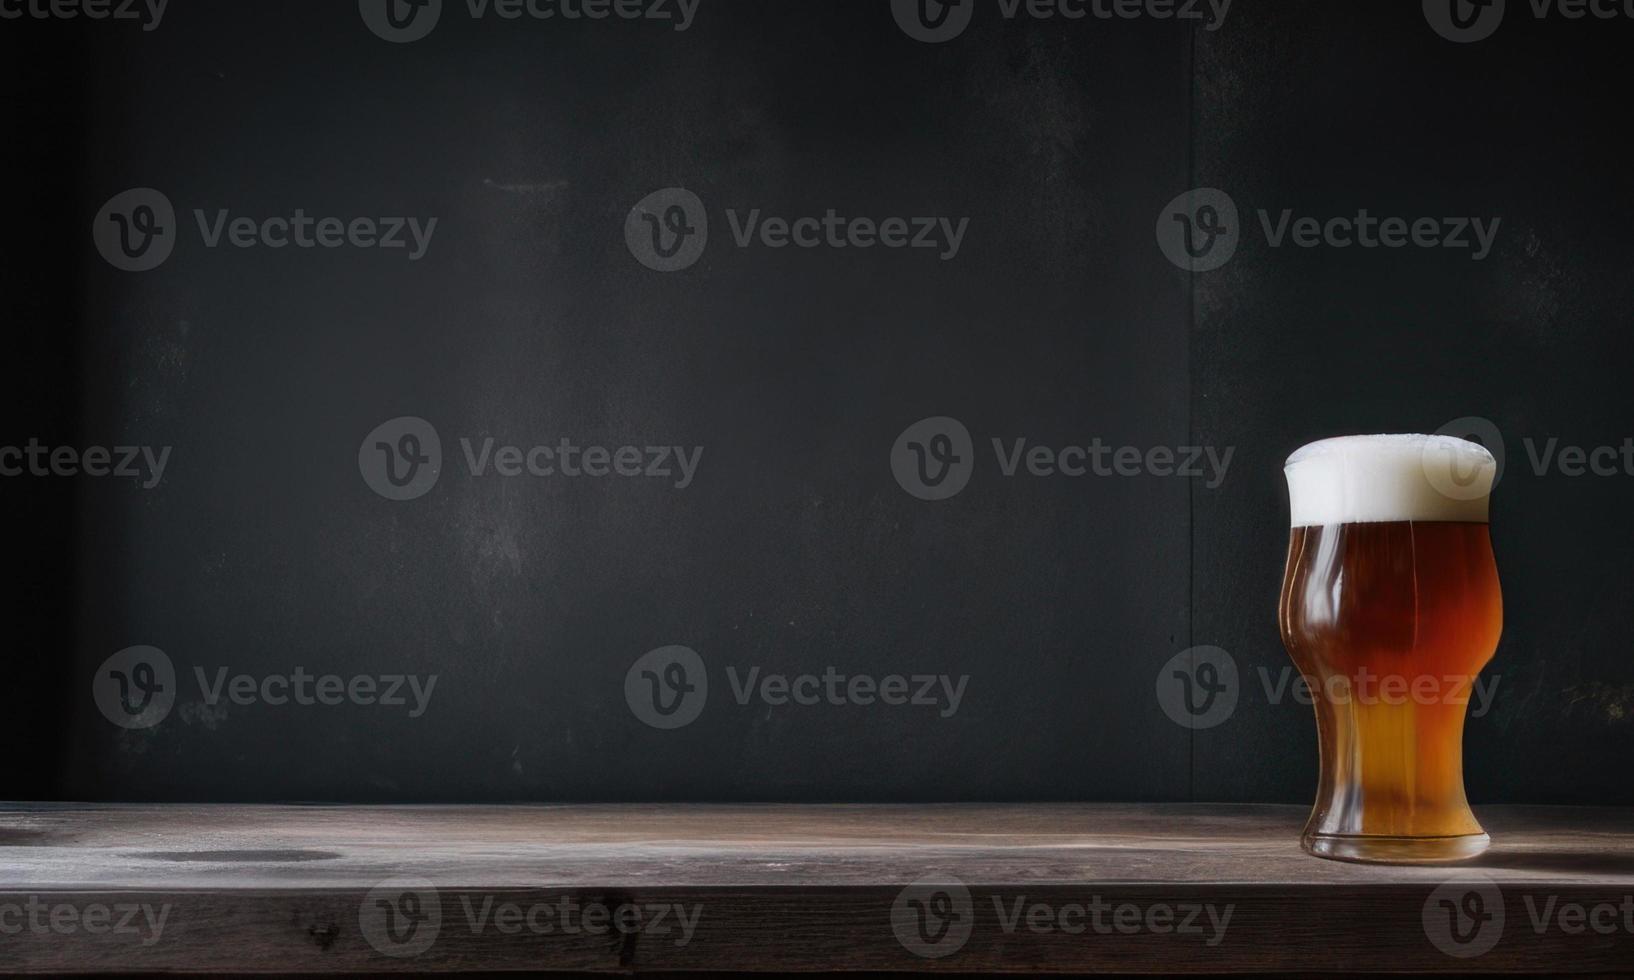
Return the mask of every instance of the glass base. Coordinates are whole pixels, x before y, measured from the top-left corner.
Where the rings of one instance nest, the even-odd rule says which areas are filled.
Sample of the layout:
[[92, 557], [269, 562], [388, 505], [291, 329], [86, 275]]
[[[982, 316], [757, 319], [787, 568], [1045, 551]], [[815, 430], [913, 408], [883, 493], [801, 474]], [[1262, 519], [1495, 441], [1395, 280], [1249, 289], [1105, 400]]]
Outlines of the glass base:
[[1302, 847], [1308, 854], [1325, 859], [1363, 863], [1409, 864], [1432, 864], [1462, 861], [1479, 855], [1490, 847], [1490, 837], [1484, 833], [1446, 837], [1409, 837], [1309, 834], [1302, 838]]

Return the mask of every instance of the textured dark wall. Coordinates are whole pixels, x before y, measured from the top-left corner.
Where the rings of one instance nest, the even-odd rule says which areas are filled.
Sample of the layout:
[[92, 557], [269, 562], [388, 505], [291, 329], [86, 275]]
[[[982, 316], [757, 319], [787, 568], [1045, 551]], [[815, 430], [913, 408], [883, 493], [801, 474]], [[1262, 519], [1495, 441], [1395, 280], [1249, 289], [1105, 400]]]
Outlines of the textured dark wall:
[[[1193, 637], [1231, 650], [1246, 675], [1287, 663], [1273, 620], [1286, 500], [1278, 465], [1286, 452], [1315, 434], [1430, 429], [1476, 416], [1501, 438], [1506, 463], [1493, 498], [1493, 537], [1505, 599], [1504, 637], [1485, 678], [1496, 687], [1490, 710], [1467, 724], [1465, 776], [1472, 801], [1630, 802], [1634, 788], [1623, 775], [1634, 740], [1634, 670], [1624, 618], [1634, 602], [1634, 578], [1623, 546], [1633, 530], [1634, 471], [1628, 470], [1631, 281], [1626, 271], [1634, 250], [1623, 226], [1634, 200], [1609, 104], [1634, 21], [1533, 17], [1534, 5], [1511, 2], [1500, 27], [1485, 40], [1455, 45], [1428, 29], [1415, 8], [1391, 12], [1385, 5], [1243, 4], [1225, 30], [1197, 37], [1195, 183], [1229, 189], [1244, 215], [1245, 239], [1229, 265], [1196, 279], [1192, 332], [1193, 424], [1199, 441], [1239, 445], [1239, 461], [1224, 492], [1193, 497]], [[1268, 704], [1257, 678], [1246, 689], [1231, 723], [1196, 735], [1194, 794], [1202, 799], [1300, 798], [1317, 756], [1307, 708]], [[1502, 218], [1491, 254], [1480, 262], [1461, 249], [1270, 248], [1251, 208], [1313, 216], [1374, 215]], [[1619, 449], [1616, 475], [1575, 475], [1567, 455], [1537, 466], [1553, 440], [1561, 447]]]
[[[21, 20], [0, 25], [34, 62], [6, 127], [31, 148], [6, 173], [20, 200], [5, 298], [25, 334], [1, 442], [173, 447], [159, 485], [80, 477], [0, 480], [17, 536], [16, 657], [34, 693], [8, 723], [47, 745], [6, 795], [121, 799], [1234, 799], [1306, 800], [1315, 778], [1314, 725], [1306, 706], [1268, 698], [1260, 678], [1289, 668], [1273, 623], [1287, 523], [1280, 460], [1303, 440], [1348, 431], [1432, 429], [1466, 415], [1490, 419], [1510, 450], [1493, 517], [1509, 615], [1493, 707], [1469, 729], [1471, 795], [1478, 800], [1626, 802], [1634, 675], [1617, 622], [1634, 582], [1618, 549], [1632, 477], [1533, 473], [1520, 440], [1614, 446], [1627, 430], [1626, 179], [1620, 174], [1618, 66], [1634, 23], [1509, 17], [1494, 37], [1462, 46], [1436, 35], [1417, 6], [1235, 3], [1218, 29], [1159, 19], [1010, 20], [989, 0], [944, 44], [912, 39], [883, 3], [779, 4], [702, 0], [692, 23], [478, 19], [452, 0], [428, 37], [396, 45], [373, 34], [354, 3], [172, 3], [158, 27]], [[1271, 248], [1257, 214], [1351, 215], [1502, 217], [1490, 256], [1445, 249]], [[472, 476], [461, 442], [702, 447], [695, 478]], [[731, 222], [762, 215], [968, 218], [956, 256], [925, 249], [738, 248]], [[195, 218], [288, 216], [437, 218], [427, 250], [208, 247]], [[1229, 450], [1226, 477], [1005, 475], [992, 444]], [[376, 704], [211, 703], [196, 673], [274, 677], [437, 675], [423, 713]], [[733, 682], [760, 674], [945, 675], [961, 697], [953, 704], [738, 704]], [[114, 269], [92, 240], [105, 202], [131, 188], [156, 188], [175, 209], [173, 253], [150, 272]], [[1227, 650], [1240, 675], [1232, 717], [1197, 731], [1171, 721], [1158, 690], [1175, 655], [1202, 644]], [[1153, 228], [1175, 228], [1168, 202], [1204, 186], [1235, 202], [1234, 258], [1195, 275], [1167, 260]], [[710, 227], [697, 264], [668, 274], [642, 264], [639, 201], [676, 186], [698, 195]], [[406, 415], [425, 420], [442, 444], [435, 486], [406, 502], [381, 495], [375, 427]], [[947, 416], [969, 432], [962, 492], [929, 502], [905, 490], [916, 421]], [[102, 710], [139, 660], [156, 667], [174, 703], [119, 729]], [[694, 650], [692, 701], [668, 718], [640, 706], [677, 645]]]

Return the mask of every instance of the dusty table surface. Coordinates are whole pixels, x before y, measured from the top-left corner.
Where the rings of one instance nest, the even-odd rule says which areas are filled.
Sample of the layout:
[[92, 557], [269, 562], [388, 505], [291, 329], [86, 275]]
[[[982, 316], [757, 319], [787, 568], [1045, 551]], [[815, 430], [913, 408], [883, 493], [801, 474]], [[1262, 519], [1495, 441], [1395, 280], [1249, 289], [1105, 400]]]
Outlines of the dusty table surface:
[[1316, 860], [1299, 852], [1302, 807], [1183, 805], [682, 806], [560, 806], [294, 807], [0, 804], [0, 970], [236, 972], [826, 970], [1216, 973], [1247, 971], [1634, 972], [1634, 809], [1478, 807], [1495, 846], [1471, 864], [1434, 867], [1363, 866]]

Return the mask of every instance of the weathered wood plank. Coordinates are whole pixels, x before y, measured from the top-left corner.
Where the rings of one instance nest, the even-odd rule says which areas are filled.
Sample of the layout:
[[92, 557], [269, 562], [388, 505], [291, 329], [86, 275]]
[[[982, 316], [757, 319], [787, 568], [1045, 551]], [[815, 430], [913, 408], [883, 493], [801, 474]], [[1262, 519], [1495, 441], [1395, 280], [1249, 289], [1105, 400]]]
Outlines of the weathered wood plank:
[[534, 970], [612, 971], [763, 970], [1230, 972], [1239, 971], [1634, 972], [1634, 812], [1608, 809], [1491, 808], [1481, 811], [1496, 846], [1475, 864], [1451, 868], [1357, 866], [1309, 859], [1297, 849], [1302, 808], [1225, 806], [940, 806], [186, 807], [33, 805], [0, 807], [0, 970], [236, 972]]

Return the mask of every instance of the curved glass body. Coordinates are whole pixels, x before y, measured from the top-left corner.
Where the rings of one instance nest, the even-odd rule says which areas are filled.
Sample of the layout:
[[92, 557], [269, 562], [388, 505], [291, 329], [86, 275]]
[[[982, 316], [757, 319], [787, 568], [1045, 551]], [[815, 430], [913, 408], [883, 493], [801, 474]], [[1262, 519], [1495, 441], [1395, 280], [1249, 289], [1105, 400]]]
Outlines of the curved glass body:
[[1465, 800], [1462, 769], [1462, 739], [1466, 714], [1479, 673], [1494, 655], [1502, 627], [1502, 597], [1482, 498], [1480, 520], [1378, 520], [1305, 524], [1292, 528], [1278, 616], [1284, 644], [1312, 691], [1319, 734], [1320, 774], [1316, 802], [1303, 836], [1304, 849], [1317, 856], [1358, 861], [1429, 862], [1461, 859], [1481, 852], [1490, 843]]

